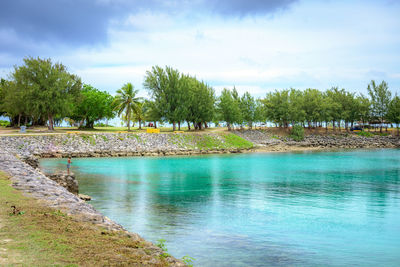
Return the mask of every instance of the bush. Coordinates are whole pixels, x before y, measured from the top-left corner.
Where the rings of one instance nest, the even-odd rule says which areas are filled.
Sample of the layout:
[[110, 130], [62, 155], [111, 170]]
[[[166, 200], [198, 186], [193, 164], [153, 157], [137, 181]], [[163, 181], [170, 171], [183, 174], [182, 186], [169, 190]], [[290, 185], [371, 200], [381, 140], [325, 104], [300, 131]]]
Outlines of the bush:
[[304, 140], [304, 131], [303, 127], [299, 125], [295, 125], [294, 127], [293, 125], [291, 132], [289, 136], [291, 138], [295, 141], [300, 141]]
[[113, 125], [109, 125], [104, 123], [97, 123], [93, 125], [95, 126], [93, 127], [113, 127]]
[[10, 122], [5, 120], [0, 120], [0, 126], [5, 127], [9, 126], [10, 124]]
[[374, 134], [369, 132], [363, 131], [355, 133], [360, 136], [367, 137], [373, 137], [374, 135]]

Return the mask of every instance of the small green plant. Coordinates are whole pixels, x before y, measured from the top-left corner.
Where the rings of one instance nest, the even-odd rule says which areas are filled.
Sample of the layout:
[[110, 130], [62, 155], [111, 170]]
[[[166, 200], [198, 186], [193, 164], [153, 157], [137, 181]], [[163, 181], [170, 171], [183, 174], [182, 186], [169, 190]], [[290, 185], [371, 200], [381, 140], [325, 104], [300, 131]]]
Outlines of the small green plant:
[[168, 251], [168, 249], [167, 249], [165, 244], [166, 240], [164, 239], [160, 239], [158, 240], [157, 241], [156, 246], [160, 248], [164, 251]]
[[12, 212], [8, 214], [11, 216], [16, 216], [25, 214], [25, 211], [22, 211], [14, 205], [12, 207], [11, 205], [12, 211]]
[[91, 135], [81, 135], [81, 137], [84, 141], [88, 142], [92, 145], [95, 145], [96, 143], [95, 138]]
[[162, 258], [165, 258], [171, 256], [168, 252], [167, 254], [168, 249], [167, 249], [165, 244], [166, 240], [164, 239], [160, 239], [158, 240], [157, 241], [156, 246], [157, 246], [162, 249], [163, 253], [159, 256]]
[[372, 137], [375, 135], [369, 132], [364, 131], [360, 131], [360, 132], [355, 133], [359, 136], [366, 137]]
[[304, 129], [303, 127], [299, 125], [295, 125], [294, 127], [293, 125], [291, 132], [289, 136], [291, 138], [295, 141], [303, 141], [304, 139]]
[[188, 256], [183, 256], [182, 259], [183, 262], [190, 267], [193, 267], [193, 262], [196, 260], [192, 257]]
[[103, 135], [100, 136], [103, 138], [104, 142], [107, 142], [108, 140], [107, 136]]
[[56, 216], [65, 217], [67, 217], [65, 216], [67, 215], [59, 210], [55, 210], [57, 211], [53, 211], [52, 214]]
[[378, 132], [380, 133], [376, 133], [376, 135], [383, 136], [389, 136], [390, 134], [391, 133], [385, 132], [386, 133], [382, 132], [383, 133]]
[[136, 139], [138, 143], [145, 143], [143, 139], [142, 141], [142, 139], [139, 135], [135, 134], [130, 134], [126, 136], [129, 138], [134, 138]]

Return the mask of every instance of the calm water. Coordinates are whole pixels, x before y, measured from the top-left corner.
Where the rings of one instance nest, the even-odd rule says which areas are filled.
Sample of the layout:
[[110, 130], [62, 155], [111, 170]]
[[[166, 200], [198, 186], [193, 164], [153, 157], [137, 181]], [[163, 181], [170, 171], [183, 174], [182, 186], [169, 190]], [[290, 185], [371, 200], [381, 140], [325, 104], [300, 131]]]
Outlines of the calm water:
[[[79, 179], [80, 191], [93, 197], [92, 204], [105, 215], [118, 222], [131, 231], [139, 233], [145, 238], [154, 242], [165, 238], [168, 252], [177, 257], [188, 255], [196, 259], [195, 266], [400, 266], [400, 150], [376, 150], [368, 151], [280, 154], [215, 155], [194, 157], [74, 159], [72, 169]], [[43, 160], [41, 164], [46, 170], [65, 169], [65, 160]]]

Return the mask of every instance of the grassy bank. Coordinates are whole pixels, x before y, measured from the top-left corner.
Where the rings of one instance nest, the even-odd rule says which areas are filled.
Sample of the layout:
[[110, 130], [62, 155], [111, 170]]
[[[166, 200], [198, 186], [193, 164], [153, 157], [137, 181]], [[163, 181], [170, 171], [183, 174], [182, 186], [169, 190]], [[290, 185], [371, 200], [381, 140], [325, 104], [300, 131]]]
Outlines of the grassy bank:
[[31, 266], [95, 266], [114, 265], [133, 266], [148, 264], [153, 259], [152, 266], [167, 266], [166, 260], [161, 257], [153, 258], [146, 242], [136, 241], [128, 237], [123, 233], [113, 233], [92, 225], [75, 221], [61, 212], [53, 209], [44, 207], [37, 201], [26, 197], [11, 187], [11, 183], [5, 174], [0, 173], [0, 266], [16, 265]]
[[253, 147], [253, 143], [243, 138], [231, 133], [219, 133], [214, 135], [198, 134], [170, 134], [170, 142], [178, 145], [183, 148], [199, 149], [203, 150], [226, 149], [249, 149]]

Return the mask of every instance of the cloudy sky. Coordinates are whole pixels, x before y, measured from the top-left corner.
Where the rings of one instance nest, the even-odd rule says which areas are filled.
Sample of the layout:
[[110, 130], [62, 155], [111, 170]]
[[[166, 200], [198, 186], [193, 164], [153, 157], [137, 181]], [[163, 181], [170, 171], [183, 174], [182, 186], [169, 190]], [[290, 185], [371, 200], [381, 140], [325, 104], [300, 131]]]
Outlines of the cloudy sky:
[[386, 80], [394, 93], [400, 93], [400, 1], [392, 0], [361, 1], [321, 0], [214, 0], [61, 0], [2, 0], [0, 11], [0, 77], [6, 78], [13, 66], [22, 64], [22, 59], [27, 56], [47, 58], [62, 62], [72, 72], [79, 75], [84, 82], [113, 93], [126, 82], [132, 82], [136, 88], [141, 89], [145, 72], [155, 65], [168, 65], [196, 76], [213, 86], [218, 93], [223, 87], [237, 87], [240, 92], [248, 91], [257, 96], [264, 96], [267, 91], [285, 88], [317, 88], [323, 90], [336, 85], [352, 91], [365, 93], [367, 85], [371, 79]]

